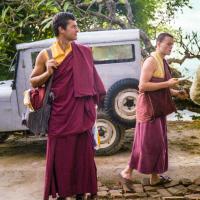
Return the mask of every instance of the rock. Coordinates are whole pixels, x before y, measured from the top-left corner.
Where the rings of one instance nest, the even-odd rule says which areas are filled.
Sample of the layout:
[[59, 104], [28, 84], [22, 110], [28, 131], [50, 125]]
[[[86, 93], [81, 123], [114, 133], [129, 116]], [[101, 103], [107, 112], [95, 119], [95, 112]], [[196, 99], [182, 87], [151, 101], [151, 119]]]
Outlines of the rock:
[[125, 193], [124, 196], [126, 199], [140, 199], [140, 200], [147, 197], [147, 194], [145, 193]]
[[109, 193], [122, 193], [122, 190], [110, 190]]
[[109, 190], [106, 186], [102, 186], [98, 188], [98, 191], [108, 191]]
[[196, 192], [196, 189], [197, 191], [199, 186], [193, 184], [187, 187], [189, 191], [190, 190], [192, 192]]
[[167, 189], [172, 195], [177, 196], [182, 196], [183, 194], [183, 193], [179, 191], [179, 190], [173, 187], [171, 187]]
[[178, 185], [179, 185], [179, 181], [175, 180], [174, 180], [169, 183], [164, 184], [164, 187], [167, 188], [172, 187]]
[[156, 198], [160, 198], [162, 196], [156, 192], [147, 192], [147, 194], [149, 197]]
[[118, 185], [115, 185], [111, 188], [114, 190], [118, 190], [122, 188]]
[[107, 199], [108, 197], [109, 196], [107, 191], [99, 191], [98, 194], [98, 198], [101, 199]]
[[136, 193], [143, 193], [144, 191], [142, 184], [133, 184], [133, 188]]
[[172, 196], [171, 193], [170, 193], [165, 189], [157, 189], [157, 192], [163, 197], [171, 197]]
[[142, 198], [143, 197], [147, 197], [147, 194], [143, 192], [139, 193], [135, 193], [139, 196], [138, 197]]
[[133, 184], [141, 184], [141, 180], [135, 179], [131, 181], [133, 181]]
[[158, 189], [156, 187], [148, 186], [144, 186], [144, 190], [147, 191], [151, 192], [152, 191], [154, 192]]
[[200, 177], [199, 177], [195, 179], [194, 182], [195, 185], [200, 185]]
[[195, 192], [198, 192], [199, 194], [200, 190], [200, 186], [196, 186], [198, 187], [195, 189]]
[[177, 196], [182, 196], [186, 194], [187, 190], [187, 189], [184, 188], [184, 185], [183, 188], [181, 188], [171, 187], [167, 189], [172, 195]]
[[187, 199], [183, 196], [175, 196], [171, 197], [164, 197], [163, 200], [183, 200]]
[[150, 179], [148, 178], [144, 178], [141, 180], [141, 184], [144, 186], [150, 186]]
[[121, 190], [110, 190], [109, 193], [111, 197], [112, 198], [116, 199], [117, 198], [122, 198], [123, 196], [121, 192]]
[[152, 198], [155, 200], [155, 199], [160, 200], [161, 199], [161, 195], [159, 194], [155, 194], [157, 195], [152, 195], [151, 199]]
[[191, 200], [196, 200], [200, 199], [200, 194], [191, 194], [189, 195], [185, 195], [185, 198]]
[[185, 185], [183, 186], [188, 186], [192, 184], [192, 181], [190, 179], [186, 178], [182, 178], [181, 180], [180, 178], [180, 184]]
[[182, 185], [179, 185], [174, 187], [180, 191], [185, 195], [188, 191], [187, 187], [186, 187]]
[[139, 198], [138, 194], [136, 193], [125, 193], [124, 196], [126, 199], [134, 199]]
[[[140, 200], [155, 200], [155, 199], [147, 197], [143, 197], [143, 198], [138, 199]], [[160, 199], [159, 198], [159, 200], [160, 200]]]

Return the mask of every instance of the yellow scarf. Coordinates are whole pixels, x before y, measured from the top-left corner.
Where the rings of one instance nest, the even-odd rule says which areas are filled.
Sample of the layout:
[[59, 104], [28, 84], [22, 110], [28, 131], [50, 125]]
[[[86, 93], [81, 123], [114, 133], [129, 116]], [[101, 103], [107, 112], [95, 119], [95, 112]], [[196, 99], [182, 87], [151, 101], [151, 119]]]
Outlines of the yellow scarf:
[[163, 60], [158, 52], [152, 52], [151, 55], [155, 60], [157, 64], [157, 68], [153, 75], [155, 77], [160, 78], [164, 78], [165, 75], [164, 70], [164, 65]]
[[[60, 46], [57, 40], [52, 44], [53, 45], [49, 48], [51, 48], [53, 59], [55, 59], [55, 61], [59, 64], [63, 61], [66, 56], [72, 51], [72, 48], [71, 43], [68, 45], [64, 51], [63, 50]], [[46, 51], [45, 50], [46, 54], [47, 59], [48, 57], [48, 55]]]

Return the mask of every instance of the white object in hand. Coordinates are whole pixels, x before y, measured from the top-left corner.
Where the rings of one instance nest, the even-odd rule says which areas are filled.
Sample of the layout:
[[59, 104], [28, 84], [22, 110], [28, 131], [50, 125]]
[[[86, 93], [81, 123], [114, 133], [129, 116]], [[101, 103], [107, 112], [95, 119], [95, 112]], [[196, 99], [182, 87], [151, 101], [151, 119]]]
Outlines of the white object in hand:
[[178, 78], [178, 81], [182, 81], [187, 80], [191, 77], [189, 76], [185, 77]]

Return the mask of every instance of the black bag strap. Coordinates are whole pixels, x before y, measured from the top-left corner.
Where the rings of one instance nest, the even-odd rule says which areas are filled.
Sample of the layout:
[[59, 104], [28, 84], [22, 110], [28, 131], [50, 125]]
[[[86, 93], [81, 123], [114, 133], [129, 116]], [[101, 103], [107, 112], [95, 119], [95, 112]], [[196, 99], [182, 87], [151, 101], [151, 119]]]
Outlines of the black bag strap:
[[46, 50], [48, 55], [48, 59], [52, 59], [53, 58], [51, 48], [47, 48]]
[[[46, 105], [47, 104], [50, 91], [52, 83], [53, 77], [53, 76], [52, 74], [48, 81], [46, 85], [46, 92], [45, 93], [43, 105]], [[46, 50], [48, 55], [48, 59], [52, 59], [53, 58], [51, 48], [47, 48]]]

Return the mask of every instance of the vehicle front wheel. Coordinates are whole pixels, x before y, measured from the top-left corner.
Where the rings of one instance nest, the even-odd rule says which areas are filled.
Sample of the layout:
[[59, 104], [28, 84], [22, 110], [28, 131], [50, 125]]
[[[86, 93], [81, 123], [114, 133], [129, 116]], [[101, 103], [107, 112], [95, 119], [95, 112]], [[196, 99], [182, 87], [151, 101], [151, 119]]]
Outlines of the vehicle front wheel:
[[96, 151], [96, 155], [111, 155], [119, 151], [122, 146], [124, 142], [124, 136], [125, 132], [122, 127], [119, 126], [110, 119], [108, 115], [103, 112], [99, 112], [97, 116], [97, 121], [96, 123], [100, 138], [100, 146]]
[[138, 96], [138, 81], [139, 80], [127, 78], [129, 79], [123, 79], [118, 81], [111, 86], [108, 91], [106, 95], [104, 103], [105, 111], [111, 118], [114, 121], [118, 124], [119, 124], [127, 128], [131, 128], [135, 127], [136, 119], [136, 100]]

